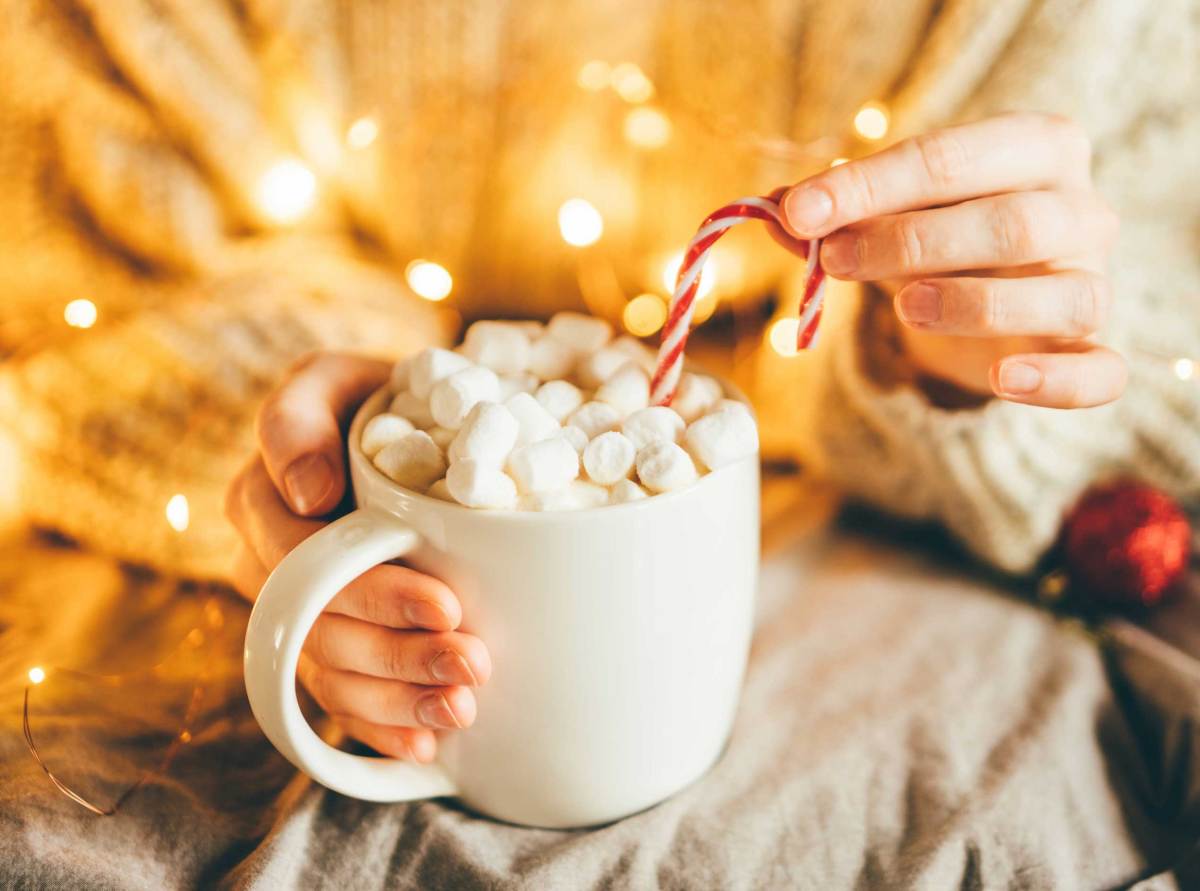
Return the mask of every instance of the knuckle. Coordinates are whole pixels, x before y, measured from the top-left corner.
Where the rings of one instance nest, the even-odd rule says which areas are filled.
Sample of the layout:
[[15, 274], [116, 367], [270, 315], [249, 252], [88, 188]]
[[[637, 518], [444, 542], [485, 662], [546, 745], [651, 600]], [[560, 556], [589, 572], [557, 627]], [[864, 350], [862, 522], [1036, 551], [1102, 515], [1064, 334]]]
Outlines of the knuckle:
[[974, 311], [976, 324], [981, 331], [994, 332], [1001, 330], [1004, 323], [1004, 304], [994, 285], [990, 282], [984, 282], [977, 292], [974, 303]]
[[926, 244], [926, 236], [920, 224], [910, 217], [902, 217], [895, 222], [895, 241], [898, 258], [901, 264], [906, 268], [915, 269], [921, 268], [928, 254], [928, 248]]
[[873, 175], [868, 171], [863, 169], [865, 165], [848, 164], [842, 167], [842, 175], [845, 179], [853, 210], [862, 213], [868, 213], [874, 208], [879, 206], [878, 199], [878, 190], [873, 180]]
[[913, 145], [924, 170], [929, 183], [934, 189], [943, 190], [950, 188], [959, 181], [970, 163], [969, 153], [961, 139], [946, 130], [914, 137]]
[[1093, 333], [1103, 327], [1107, 320], [1111, 302], [1111, 289], [1106, 278], [1095, 274], [1082, 274], [1078, 280], [1072, 310], [1071, 324], [1074, 331], [1081, 334]]
[[1006, 200], [997, 203], [993, 217], [993, 235], [1001, 256], [1004, 260], [1020, 260], [1033, 254], [1037, 245], [1036, 228], [1037, 215], [1027, 194], [1009, 195]]
[[390, 636], [382, 649], [382, 667], [386, 677], [400, 678], [405, 676], [408, 662], [404, 638]]

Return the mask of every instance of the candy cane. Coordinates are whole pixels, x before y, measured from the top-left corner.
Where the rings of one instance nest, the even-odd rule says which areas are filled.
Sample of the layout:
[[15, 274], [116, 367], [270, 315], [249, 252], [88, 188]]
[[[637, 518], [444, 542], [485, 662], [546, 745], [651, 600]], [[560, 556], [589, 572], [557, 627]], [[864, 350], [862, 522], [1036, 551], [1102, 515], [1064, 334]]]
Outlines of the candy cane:
[[[686, 249], [681, 262], [664, 327], [654, 375], [651, 384], [651, 405], [670, 405], [682, 371], [683, 359], [702, 269], [712, 247], [729, 228], [751, 219], [770, 221], [782, 225], [783, 219], [777, 202], [770, 197], [747, 197], [720, 208], [705, 219]], [[807, 262], [804, 288], [800, 303], [797, 348], [803, 350], [813, 345], [821, 316], [824, 294], [825, 275], [819, 260], [820, 238], [798, 242]]]

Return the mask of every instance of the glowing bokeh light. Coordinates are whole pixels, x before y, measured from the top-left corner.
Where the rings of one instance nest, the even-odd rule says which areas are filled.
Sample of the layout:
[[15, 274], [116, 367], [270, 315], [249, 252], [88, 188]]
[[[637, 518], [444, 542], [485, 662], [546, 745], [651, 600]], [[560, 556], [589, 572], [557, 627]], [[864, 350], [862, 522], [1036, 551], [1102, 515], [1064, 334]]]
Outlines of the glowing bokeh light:
[[862, 106], [856, 114], [853, 123], [855, 131], [863, 138], [872, 141], [881, 139], [887, 134], [890, 124], [888, 112], [882, 104], [877, 102], [869, 102]]
[[165, 508], [165, 514], [167, 522], [176, 532], [183, 532], [187, 530], [190, 520], [189, 502], [183, 494], [175, 494], [168, 501]]
[[655, 91], [654, 85], [638, 65], [632, 62], [623, 62], [613, 67], [611, 74], [611, 84], [616, 93], [624, 100], [632, 104], [638, 104], [646, 102], [653, 98]]
[[297, 159], [284, 159], [273, 164], [261, 177], [256, 188], [255, 200], [262, 212], [271, 220], [280, 224], [288, 224], [296, 222], [305, 216], [314, 206], [317, 192], [317, 180], [312, 170]]
[[46, 673], [44, 669], [38, 665], [34, 667], [30, 668], [27, 675], [30, 682], [35, 685], [42, 683], [46, 677]]
[[1173, 373], [1179, 380], [1184, 381], [1191, 380], [1195, 374], [1196, 368], [1195, 362], [1187, 358], [1179, 358], [1173, 362]]
[[647, 107], [639, 107], [629, 110], [624, 122], [624, 135], [627, 141], [636, 146], [647, 149], [660, 148], [669, 141], [671, 134], [671, 123], [665, 114], [658, 109]]
[[[716, 285], [718, 273], [716, 260], [710, 253], [701, 272], [696, 296], [698, 300], [702, 300], [710, 294]], [[685, 253], [681, 251], [670, 256], [664, 264], [662, 272], [662, 282], [668, 294], [673, 294], [680, 265]]]
[[772, 349], [780, 356], [791, 357], [798, 354], [797, 344], [799, 329], [799, 320], [795, 318], [781, 318], [772, 323], [768, 331], [768, 341]]
[[603, 220], [598, 210], [586, 200], [579, 198], [572, 198], [562, 204], [558, 212], [558, 222], [561, 235], [564, 241], [574, 246], [581, 247], [592, 244], [599, 240], [603, 232]]
[[418, 296], [430, 301], [441, 301], [449, 295], [453, 288], [453, 278], [446, 268], [435, 262], [418, 258], [408, 264], [405, 271], [405, 279], [409, 286]]
[[379, 131], [377, 123], [370, 117], [363, 116], [354, 121], [347, 130], [346, 140], [348, 145], [352, 148], [359, 150], [367, 148], [376, 140]]
[[609, 63], [601, 60], [592, 60], [585, 63], [580, 69], [577, 76], [577, 83], [583, 89], [594, 92], [598, 92], [606, 88], [611, 83], [612, 69]]
[[67, 325], [77, 328], [86, 329], [94, 325], [98, 317], [98, 311], [96, 306], [92, 301], [85, 299], [75, 299], [66, 304], [63, 315]]
[[649, 336], [660, 330], [667, 317], [667, 304], [658, 294], [644, 293], [635, 297], [626, 304], [623, 313], [623, 324], [630, 333], [639, 337]]

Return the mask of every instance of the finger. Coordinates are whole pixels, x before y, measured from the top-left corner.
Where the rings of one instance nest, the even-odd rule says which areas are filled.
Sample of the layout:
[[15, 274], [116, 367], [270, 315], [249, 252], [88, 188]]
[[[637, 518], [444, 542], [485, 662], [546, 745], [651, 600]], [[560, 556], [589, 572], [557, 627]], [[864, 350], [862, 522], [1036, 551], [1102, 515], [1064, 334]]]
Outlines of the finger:
[[437, 743], [434, 733], [428, 729], [390, 726], [370, 722], [355, 718], [343, 717], [337, 720], [338, 725], [351, 737], [364, 743], [381, 754], [421, 763], [431, 763], [436, 755]]
[[271, 479], [294, 511], [305, 516], [319, 515], [333, 509], [341, 499], [345, 486], [342, 427], [352, 410], [368, 395], [387, 380], [390, 368], [385, 361], [321, 352], [307, 360], [267, 398], [258, 413], [256, 427], [264, 462]]
[[1111, 299], [1107, 278], [1090, 272], [1070, 271], [1026, 278], [983, 278], [961, 277], [926, 279], [906, 285], [895, 297], [896, 311], [901, 320], [915, 329], [949, 334], [986, 337], [1017, 335], [1060, 337], [1083, 337], [1099, 331], [1106, 319]]
[[[421, 628], [439, 631], [452, 631], [462, 620], [461, 606], [456, 596], [442, 580], [406, 567], [384, 564], [369, 570], [351, 582], [336, 595], [326, 610], [394, 628]], [[239, 532], [250, 553], [262, 567], [263, 577], [257, 580], [248, 565], [250, 557], [239, 555], [238, 591], [255, 600], [267, 573], [301, 542], [323, 526], [320, 522], [296, 517], [283, 502], [259, 459], [254, 459], [235, 479], [226, 495], [225, 514]]]
[[1086, 189], [1090, 181], [1090, 144], [1086, 133], [1077, 125], [1059, 116], [1025, 113], [1006, 115], [913, 137], [873, 155], [825, 170], [788, 190], [782, 204], [791, 233], [800, 238], [822, 237], [840, 227], [875, 216], [951, 203], [998, 192], [1058, 188]]
[[967, 270], [1021, 265], [1068, 258], [1095, 251], [1099, 245], [1111, 244], [1116, 234], [1116, 216], [1094, 194], [1081, 192], [1020, 192], [963, 202], [955, 206], [874, 218], [845, 228], [824, 239], [820, 258], [827, 273], [841, 278], [873, 280]]
[[333, 716], [355, 718], [369, 722], [393, 726], [422, 727], [434, 730], [462, 729], [473, 723], [476, 713], [475, 697], [469, 689], [461, 686], [429, 687], [342, 671], [306, 662], [309, 666], [300, 675], [302, 681], [322, 707]]
[[236, 547], [230, 579], [231, 583], [237, 592], [247, 600], [254, 603], [258, 594], [266, 580], [268, 573], [251, 549], [244, 543], [239, 541]]
[[1100, 346], [1091, 346], [1078, 352], [1047, 354], [1030, 354], [1009, 356], [993, 365], [989, 377], [994, 392], [1002, 398], [1015, 402], [1055, 408], [1080, 408], [1096, 406], [1112, 402], [1123, 393], [1127, 378], [1126, 364], [1119, 354]]
[[453, 632], [400, 631], [338, 614], [324, 613], [314, 624], [305, 643], [305, 648], [319, 665], [362, 674], [426, 685], [453, 685], [478, 686], [489, 678], [491, 669], [490, 658], [482, 641], [471, 635]]

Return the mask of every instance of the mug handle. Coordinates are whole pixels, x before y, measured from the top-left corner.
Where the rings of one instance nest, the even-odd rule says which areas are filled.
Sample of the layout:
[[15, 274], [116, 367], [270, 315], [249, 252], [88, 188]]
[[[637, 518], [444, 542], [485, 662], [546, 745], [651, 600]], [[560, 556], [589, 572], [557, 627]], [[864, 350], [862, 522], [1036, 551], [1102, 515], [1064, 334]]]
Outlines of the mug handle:
[[333, 597], [348, 583], [377, 564], [404, 556], [415, 548], [420, 539], [416, 531], [388, 513], [360, 508], [328, 525], [299, 544], [273, 570], [257, 598], [248, 623], [244, 653], [244, 675], [251, 710], [268, 738], [288, 760], [322, 785], [349, 796], [364, 800], [396, 802], [456, 794], [455, 785], [440, 766], [352, 755], [326, 744], [311, 728], [302, 715], [296, 693], [296, 671], [301, 648], [314, 622]]

